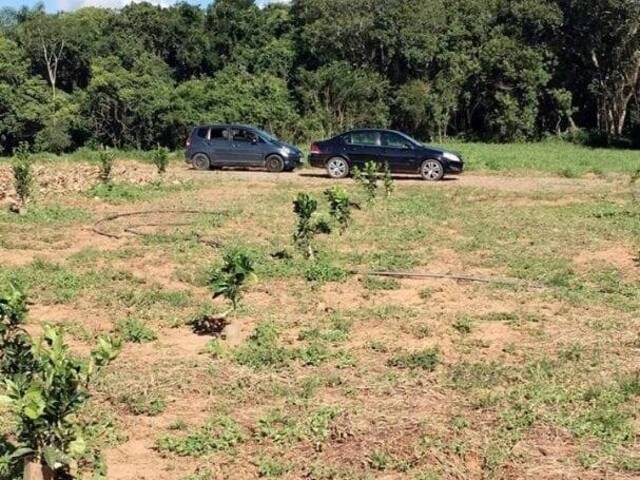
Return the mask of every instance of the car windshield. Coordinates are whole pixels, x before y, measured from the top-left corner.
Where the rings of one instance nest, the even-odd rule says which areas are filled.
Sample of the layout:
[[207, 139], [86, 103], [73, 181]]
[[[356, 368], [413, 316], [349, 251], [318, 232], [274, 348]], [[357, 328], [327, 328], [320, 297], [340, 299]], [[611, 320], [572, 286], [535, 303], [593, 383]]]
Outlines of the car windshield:
[[276, 137], [272, 134], [260, 129], [255, 129], [255, 131], [259, 136], [265, 140], [270, 141], [278, 141], [277, 137]]

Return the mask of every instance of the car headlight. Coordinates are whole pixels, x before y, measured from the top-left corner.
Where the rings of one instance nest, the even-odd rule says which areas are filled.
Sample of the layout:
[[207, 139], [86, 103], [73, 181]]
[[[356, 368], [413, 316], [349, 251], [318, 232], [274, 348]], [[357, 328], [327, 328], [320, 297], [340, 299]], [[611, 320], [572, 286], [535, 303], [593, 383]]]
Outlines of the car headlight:
[[280, 149], [280, 153], [284, 156], [287, 157], [291, 155], [293, 153], [292, 150], [287, 147], [283, 147]]
[[460, 162], [460, 158], [456, 155], [452, 153], [448, 152], [444, 152], [442, 156], [443, 156], [443, 158], [453, 162]]

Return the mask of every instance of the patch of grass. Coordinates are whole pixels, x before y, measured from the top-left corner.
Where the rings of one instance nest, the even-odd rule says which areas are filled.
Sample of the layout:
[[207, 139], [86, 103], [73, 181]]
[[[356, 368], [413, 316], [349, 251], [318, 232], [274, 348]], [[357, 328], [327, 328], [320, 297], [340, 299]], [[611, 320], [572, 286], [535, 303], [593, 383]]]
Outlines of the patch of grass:
[[339, 282], [343, 281], [347, 278], [348, 274], [345, 270], [331, 263], [322, 257], [320, 257], [315, 261], [309, 263], [304, 272], [304, 276], [307, 281], [320, 283], [333, 282]]
[[396, 279], [371, 276], [366, 276], [361, 279], [362, 284], [365, 289], [373, 291], [386, 290], [396, 290], [400, 288], [400, 283]]
[[11, 283], [25, 291], [29, 291], [35, 299], [46, 304], [65, 304], [76, 298], [81, 290], [86, 287], [83, 276], [59, 264], [40, 259], [36, 259], [31, 263], [21, 267], [7, 268], [0, 267], [0, 283], [5, 284]]
[[116, 183], [98, 183], [86, 192], [87, 196], [97, 198], [115, 204], [120, 204], [130, 202], [136, 202], [152, 200], [168, 194], [184, 191], [192, 190], [194, 185], [190, 183], [170, 184], [155, 182], [144, 184]]
[[233, 357], [237, 363], [257, 369], [266, 368], [281, 368], [289, 364], [293, 357], [292, 352], [279, 344], [279, 340], [280, 332], [277, 326], [272, 322], [261, 322], [256, 328], [246, 343], [246, 344], [236, 349], [233, 353]]
[[433, 371], [441, 362], [439, 350], [433, 348], [415, 352], [399, 354], [389, 359], [387, 363], [388, 366], [399, 368], [418, 369], [429, 371]]
[[334, 344], [341, 343], [348, 340], [351, 326], [351, 322], [339, 315], [332, 315], [330, 319], [330, 324], [324, 328], [317, 327], [310, 329], [306, 329], [301, 331], [298, 338], [301, 340], [325, 342]]
[[228, 416], [218, 416], [211, 419], [201, 427], [193, 430], [186, 436], [165, 435], [157, 440], [155, 448], [162, 453], [172, 453], [179, 456], [199, 457], [216, 452], [227, 451], [231, 451], [246, 440], [246, 435], [243, 430], [237, 422]]
[[14, 215], [4, 210], [0, 210], [0, 222], [29, 225], [58, 226], [63, 226], [91, 220], [93, 216], [89, 211], [75, 207], [70, 207], [59, 204], [44, 205], [41, 204], [37, 205], [31, 205], [27, 211], [21, 215]]
[[[565, 176], [571, 178], [584, 175], [588, 173], [609, 172], [617, 172], [630, 174], [637, 170], [638, 160], [638, 151], [598, 148], [592, 148], [554, 139], [548, 141], [533, 143], [503, 144], [471, 143], [452, 142], [445, 144], [447, 148], [461, 152], [466, 162], [465, 168], [472, 171], [477, 170], [504, 171], [523, 175], [532, 172], [542, 172]], [[571, 159], [570, 167], [567, 166], [567, 159]]]
[[455, 330], [461, 334], [466, 335], [471, 333], [473, 329], [473, 320], [469, 316], [463, 315], [458, 318], [453, 322], [452, 326]]
[[272, 457], [261, 457], [257, 463], [257, 468], [259, 477], [264, 478], [279, 478], [289, 471], [291, 467], [280, 460]]
[[153, 341], [157, 339], [157, 335], [155, 331], [146, 325], [146, 323], [136, 318], [129, 317], [118, 322], [116, 329], [117, 332], [125, 341], [135, 343], [145, 343]]

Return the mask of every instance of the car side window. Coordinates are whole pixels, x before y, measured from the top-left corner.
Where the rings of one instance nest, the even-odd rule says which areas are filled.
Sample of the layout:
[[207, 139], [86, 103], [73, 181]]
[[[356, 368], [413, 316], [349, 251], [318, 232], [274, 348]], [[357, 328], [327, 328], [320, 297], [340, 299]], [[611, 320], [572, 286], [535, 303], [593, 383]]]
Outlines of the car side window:
[[203, 139], [207, 139], [209, 129], [205, 127], [201, 128], [198, 128], [197, 132], [196, 133], [198, 137]]
[[394, 133], [388, 132], [384, 132], [381, 137], [381, 143], [383, 147], [409, 149], [410, 145], [408, 141], [400, 135]]
[[377, 132], [353, 132], [346, 136], [346, 142], [351, 145], [368, 146], [379, 146], [379, 136]]
[[227, 134], [227, 129], [223, 127], [212, 127], [210, 130], [210, 140], [214, 141], [216, 140], [220, 141], [221, 140], [226, 140], [228, 139]]
[[232, 129], [233, 141], [236, 142], [252, 143], [258, 139], [257, 135], [253, 132], [249, 130], [245, 129]]

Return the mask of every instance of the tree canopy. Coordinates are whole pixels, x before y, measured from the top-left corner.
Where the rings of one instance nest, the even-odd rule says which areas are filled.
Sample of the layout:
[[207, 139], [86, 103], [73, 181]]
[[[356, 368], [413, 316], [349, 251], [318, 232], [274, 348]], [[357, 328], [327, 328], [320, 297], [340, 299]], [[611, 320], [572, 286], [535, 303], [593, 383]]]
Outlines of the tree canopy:
[[46, 13], [42, 7], [0, 10], [0, 152], [9, 153], [22, 141], [36, 149], [60, 152], [87, 145], [149, 148], [158, 144], [173, 148], [181, 145], [189, 128], [196, 123], [230, 121], [256, 124], [295, 141], [361, 126], [398, 128], [428, 140], [451, 136], [501, 142], [537, 139], [547, 135], [594, 132], [602, 139], [625, 138], [640, 145], [640, 1], [632, 0], [302, 0], [260, 7], [252, 0], [218, 0], [203, 8], [182, 2], [168, 8], [137, 2], [118, 10], [87, 7], [72, 12]]

